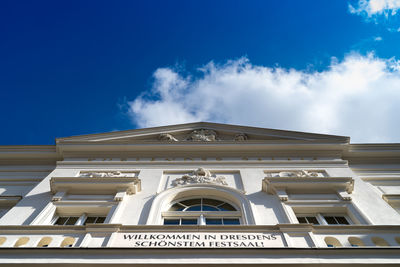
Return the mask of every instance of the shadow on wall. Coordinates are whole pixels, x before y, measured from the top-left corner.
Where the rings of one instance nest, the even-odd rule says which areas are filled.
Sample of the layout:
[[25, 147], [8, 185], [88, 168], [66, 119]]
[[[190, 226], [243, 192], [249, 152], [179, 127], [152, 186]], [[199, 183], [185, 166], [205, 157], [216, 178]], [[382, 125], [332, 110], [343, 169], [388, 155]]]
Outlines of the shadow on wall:
[[[286, 223], [288, 222], [286, 216], [283, 211], [281, 206], [280, 201], [276, 195], [270, 195], [265, 192], [261, 191], [252, 194], [246, 195], [247, 199], [249, 200], [251, 204], [259, 206], [263, 206], [268, 209], [271, 209], [273, 214], [275, 214], [276, 218], [278, 221], [278, 223]], [[253, 213], [258, 213], [255, 211], [253, 211]]]
[[[20, 224], [26, 225], [30, 224], [39, 214], [47, 205], [47, 204], [51, 202], [52, 194], [49, 192], [44, 192], [42, 193], [41, 193], [25, 197], [13, 208], [23, 207], [27, 207], [32, 208], [33, 206], [33, 211], [24, 222]], [[11, 214], [11, 216], [16, 216], [15, 214]]]
[[153, 202], [155, 198], [155, 196], [151, 196], [149, 197], [148, 197], [144, 205], [141, 213], [139, 217], [138, 224], [141, 225], [145, 225], [147, 222], [151, 207]]

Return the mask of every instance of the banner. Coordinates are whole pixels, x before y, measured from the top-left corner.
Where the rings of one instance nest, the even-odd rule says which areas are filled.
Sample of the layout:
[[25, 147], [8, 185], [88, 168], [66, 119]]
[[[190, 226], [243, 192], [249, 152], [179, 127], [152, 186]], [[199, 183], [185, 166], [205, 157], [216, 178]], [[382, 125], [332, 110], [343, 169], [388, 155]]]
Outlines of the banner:
[[154, 248], [256, 248], [279, 247], [284, 247], [284, 246], [281, 234], [277, 233], [213, 233], [184, 233], [180, 232], [146, 233], [141, 232], [139, 233], [115, 233], [115, 237], [111, 246], [118, 247]]

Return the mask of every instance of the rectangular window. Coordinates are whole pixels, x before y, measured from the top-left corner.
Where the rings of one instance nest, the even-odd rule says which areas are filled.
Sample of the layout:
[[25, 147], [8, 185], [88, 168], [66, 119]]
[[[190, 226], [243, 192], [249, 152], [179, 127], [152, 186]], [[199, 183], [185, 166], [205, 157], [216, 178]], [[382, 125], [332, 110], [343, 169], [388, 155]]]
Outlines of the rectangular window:
[[[205, 224], [208, 225], [240, 225], [240, 219], [238, 218], [205, 218]], [[164, 225], [198, 225], [199, 223], [197, 218], [178, 218], [174, 219], [164, 219]]]
[[206, 218], [206, 225], [221, 225], [223, 224], [222, 219], [223, 218]]
[[297, 218], [300, 224], [301, 223], [306, 223], [319, 225], [320, 224], [315, 216], [301, 216], [297, 217]]
[[197, 225], [198, 223], [198, 222], [197, 218], [181, 218], [179, 219], [164, 219], [164, 225]]
[[343, 216], [325, 216], [325, 215], [323, 216], [327, 223], [327, 224], [332, 225], [349, 225], [349, 223], [347, 219]]
[[240, 225], [240, 220], [237, 218], [223, 218], [223, 224], [226, 225]]
[[196, 218], [191, 219], [189, 218], [184, 218], [186, 219], [181, 219], [181, 225], [197, 225], [198, 223]]
[[78, 221], [79, 217], [57, 217], [59, 218], [55, 221], [54, 225], [76, 225], [74, 224]]
[[240, 225], [240, 220], [237, 218], [206, 218], [206, 225]]
[[351, 222], [347, 217], [346, 215], [340, 215], [322, 214], [319, 213], [315, 214], [305, 215], [303, 214], [299, 215], [295, 215], [299, 223], [307, 223], [317, 225], [347, 225], [351, 224]]
[[180, 219], [164, 219], [164, 225], [180, 225]]
[[104, 223], [104, 222], [106, 218], [107, 217], [97, 216], [99, 217], [90, 216], [88, 217], [87, 217], [84, 223], [84, 225], [89, 224], [99, 224]]

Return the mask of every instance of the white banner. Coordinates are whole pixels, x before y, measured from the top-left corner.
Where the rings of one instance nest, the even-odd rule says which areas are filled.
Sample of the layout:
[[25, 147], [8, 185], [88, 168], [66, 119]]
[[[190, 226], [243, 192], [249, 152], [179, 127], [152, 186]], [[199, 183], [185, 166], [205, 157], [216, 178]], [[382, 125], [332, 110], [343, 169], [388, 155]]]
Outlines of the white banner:
[[145, 233], [141, 232], [139, 233], [115, 233], [115, 237], [112, 243], [112, 247], [126, 247], [149, 248], [255, 248], [278, 247], [284, 247], [284, 246], [281, 234], [277, 233], [225, 233], [197, 233], [169, 232]]

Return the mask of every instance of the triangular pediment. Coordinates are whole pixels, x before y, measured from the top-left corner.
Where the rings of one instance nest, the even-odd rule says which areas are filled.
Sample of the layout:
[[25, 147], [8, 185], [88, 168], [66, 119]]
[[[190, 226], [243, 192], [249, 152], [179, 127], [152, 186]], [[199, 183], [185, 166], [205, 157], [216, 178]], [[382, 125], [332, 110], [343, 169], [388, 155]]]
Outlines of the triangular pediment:
[[314, 142], [324, 142], [345, 143], [349, 143], [349, 137], [341, 136], [319, 134], [291, 131], [262, 128], [224, 124], [204, 122], [198, 122], [196, 123], [191, 123], [175, 125], [156, 127], [123, 131], [75, 136], [56, 139], [57, 143], [83, 142], [96, 143], [140, 143], [157, 142], [161, 143], [190, 142]]

